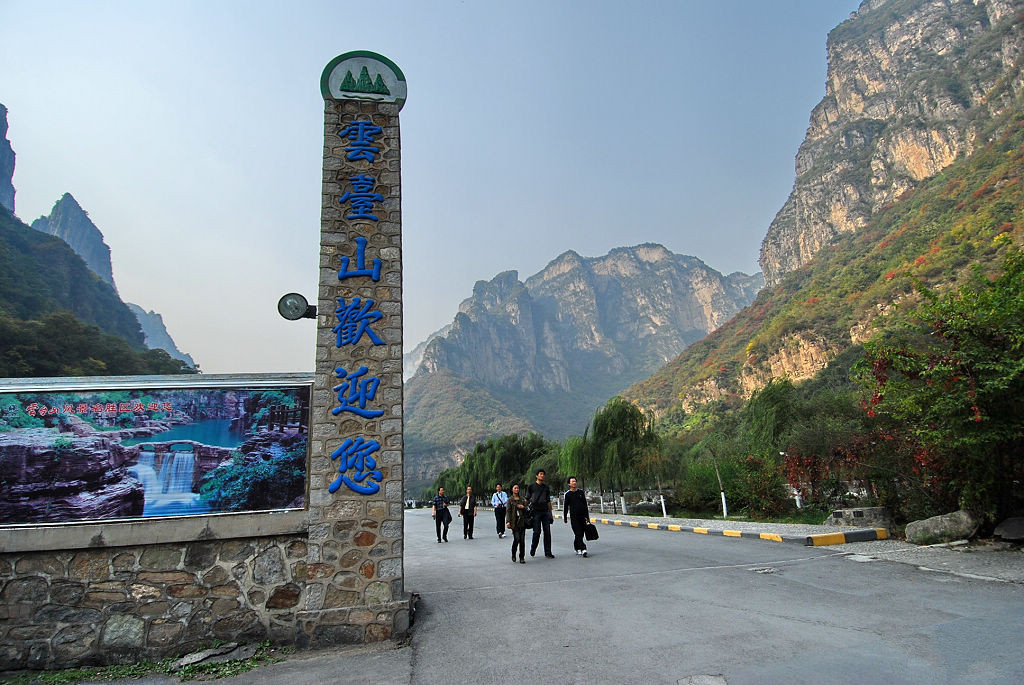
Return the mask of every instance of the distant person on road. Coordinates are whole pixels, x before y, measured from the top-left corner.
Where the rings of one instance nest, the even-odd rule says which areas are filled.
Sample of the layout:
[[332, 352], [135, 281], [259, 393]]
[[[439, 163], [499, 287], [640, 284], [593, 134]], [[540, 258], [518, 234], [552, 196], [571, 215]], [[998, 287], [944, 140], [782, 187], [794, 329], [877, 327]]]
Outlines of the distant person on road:
[[530, 555], [535, 556], [542, 530], [545, 558], [555, 558], [552, 552], [550, 525], [553, 521], [553, 507], [549, 488], [544, 482], [547, 473], [542, 469], [537, 471], [535, 483], [531, 484], [527, 490], [527, 497], [530, 508], [534, 515], [534, 523]]
[[513, 484], [512, 489], [512, 495], [508, 499], [506, 514], [506, 524], [512, 535], [513, 541], [511, 551], [513, 564], [515, 563], [517, 548], [519, 555], [519, 563], [525, 563], [525, 516], [528, 506], [528, 502], [521, 494], [519, 484]]
[[585, 527], [589, 522], [589, 511], [585, 493], [578, 489], [577, 478], [572, 476], [569, 480], [569, 490], [563, 495], [563, 522], [570, 523], [574, 534], [573, 546], [577, 556], [588, 557], [587, 547], [584, 538]]
[[[438, 543], [442, 542], [442, 537], [444, 542], [448, 542], [447, 534], [452, 518], [448, 506], [451, 502], [445, 495], [445, 491], [442, 486], [433, 500], [432, 517], [435, 521], [435, 525]], [[443, 525], [443, 535], [442, 532], [442, 523]]]
[[505, 529], [506, 517], [506, 507], [508, 500], [508, 494], [502, 491], [502, 486], [499, 482], [495, 487], [495, 493], [492, 494], [491, 500], [491, 504], [493, 508], [496, 522], [496, 531], [499, 538], [503, 538]]
[[467, 486], [465, 495], [460, 502], [460, 504], [458, 516], [463, 517], [464, 539], [473, 539], [473, 533], [474, 523], [477, 512], [477, 505], [470, 486]]

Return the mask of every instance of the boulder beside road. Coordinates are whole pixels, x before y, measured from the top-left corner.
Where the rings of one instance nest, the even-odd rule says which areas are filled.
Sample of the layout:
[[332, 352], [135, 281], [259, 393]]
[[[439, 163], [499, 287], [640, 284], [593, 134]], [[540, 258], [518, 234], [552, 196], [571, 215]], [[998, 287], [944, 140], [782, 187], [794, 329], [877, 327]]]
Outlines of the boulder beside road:
[[976, 533], [982, 522], [980, 517], [970, 512], [963, 510], [910, 523], [906, 525], [905, 534], [907, 541], [916, 544], [929, 544], [968, 539]]

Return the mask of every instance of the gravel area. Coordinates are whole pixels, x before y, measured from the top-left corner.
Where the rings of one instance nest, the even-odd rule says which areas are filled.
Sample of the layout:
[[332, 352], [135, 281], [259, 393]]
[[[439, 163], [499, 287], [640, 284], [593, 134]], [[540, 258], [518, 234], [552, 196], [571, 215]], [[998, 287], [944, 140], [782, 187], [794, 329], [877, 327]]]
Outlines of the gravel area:
[[871, 542], [850, 543], [825, 548], [849, 553], [855, 561], [889, 561], [913, 565], [925, 571], [948, 573], [959, 577], [1024, 584], [1024, 549], [1021, 545], [989, 540], [963, 541], [949, 545], [929, 546], [919, 546], [899, 540], [880, 540]]
[[[965, 578], [1024, 584], [1024, 549], [1022, 545], [990, 540], [962, 541], [946, 545], [920, 546], [896, 539], [887, 539], [865, 542], [853, 542], [837, 545], [818, 547], [848, 553], [852, 561], [867, 562], [888, 561], [913, 565], [924, 571], [946, 573]], [[605, 514], [591, 512], [592, 518], [606, 518], [610, 520], [635, 521], [641, 524], [656, 523], [706, 528], [712, 531], [733, 530], [756, 533], [769, 532], [798, 537], [826, 533], [849, 532], [857, 529], [837, 526], [670, 518]]]

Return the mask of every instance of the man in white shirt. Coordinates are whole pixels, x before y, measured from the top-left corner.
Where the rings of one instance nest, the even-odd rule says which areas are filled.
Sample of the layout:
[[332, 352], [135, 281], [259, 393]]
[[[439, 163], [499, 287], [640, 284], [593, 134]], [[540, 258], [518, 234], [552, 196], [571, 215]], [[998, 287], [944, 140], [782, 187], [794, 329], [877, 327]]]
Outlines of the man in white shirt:
[[491, 503], [493, 508], [496, 521], [496, 531], [499, 538], [504, 538], [506, 515], [506, 506], [508, 501], [508, 497], [507, 493], [503, 492], [502, 486], [499, 482], [495, 487], [495, 493], [492, 494]]

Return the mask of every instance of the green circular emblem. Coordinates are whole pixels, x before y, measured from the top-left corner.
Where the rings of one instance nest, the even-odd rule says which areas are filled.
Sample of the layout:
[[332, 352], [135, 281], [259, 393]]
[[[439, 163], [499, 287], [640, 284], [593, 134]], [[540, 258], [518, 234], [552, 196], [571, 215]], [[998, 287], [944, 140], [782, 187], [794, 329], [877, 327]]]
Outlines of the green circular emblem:
[[398, 104], [400, 110], [406, 99], [407, 89], [404, 74], [391, 60], [379, 54], [367, 51], [354, 51], [340, 55], [329, 62], [321, 76], [321, 91], [324, 99], [346, 99], [393, 102]]

